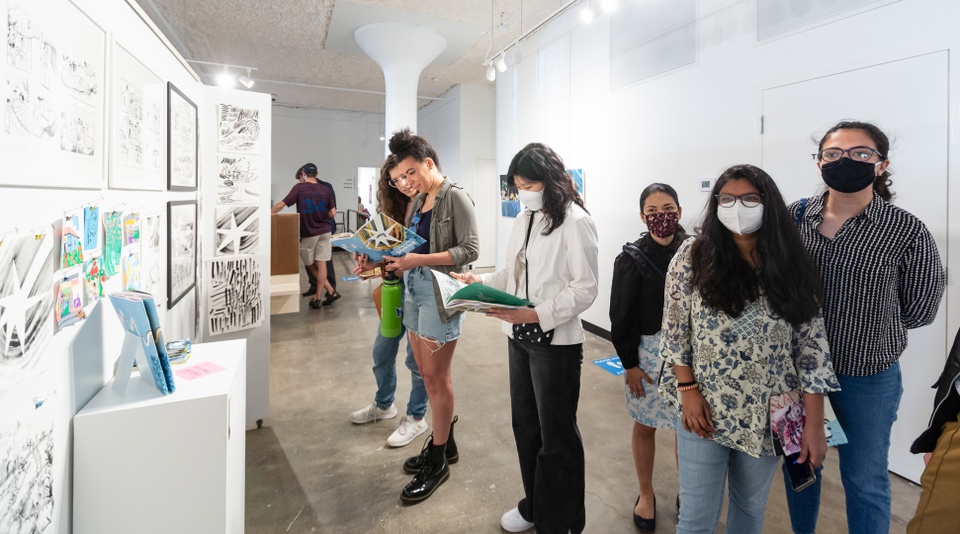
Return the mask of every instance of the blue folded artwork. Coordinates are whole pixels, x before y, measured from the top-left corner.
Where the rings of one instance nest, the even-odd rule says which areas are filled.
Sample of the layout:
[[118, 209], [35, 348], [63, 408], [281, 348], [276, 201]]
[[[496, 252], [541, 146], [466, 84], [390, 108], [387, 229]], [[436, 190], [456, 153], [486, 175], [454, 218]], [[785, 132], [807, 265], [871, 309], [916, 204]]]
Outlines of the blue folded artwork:
[[382, 261], [384, 256], [396, 257], [405, 255], [426, 242], [423, 238], [386, 215], [382, 214], [375, 215], [354, 234], [348, 237], [333, 239], [330, 243], [347, 251], [367, 255], [370, 262], [376, 263]]
[[138, 292], [122, 292], [109, 295], [110, 300], [124, 328], [129, 334], [137, 337], [145, 355], [149, 369], [139, 368], [141, 373], [150, 373], [158, 390], [165, 395], [173, 392], [175, 387], [165, 346], [162, 341], [159, 325], [159, 320], [152, 296]]

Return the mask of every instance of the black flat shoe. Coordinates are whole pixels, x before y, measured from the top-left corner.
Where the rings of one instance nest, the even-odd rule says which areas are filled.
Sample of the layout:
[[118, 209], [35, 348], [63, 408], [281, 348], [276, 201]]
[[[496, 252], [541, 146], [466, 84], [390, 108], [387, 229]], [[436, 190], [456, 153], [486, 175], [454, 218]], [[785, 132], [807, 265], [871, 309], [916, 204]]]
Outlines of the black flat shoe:
[[316, 287], [311, 287], [310, 289], [300, 294], [304, 297], [309, 297], [315, 295], [317, 291]]
[[311, 300], [309, 303], [309, 307], [312, 309], [320, 309], [322, 306], [321, 301], [317, 300]]
[[331, 295], [332, 294], [328, 294], [326, 298], [322, 301], [322, 305], [326, 306], [331, 304], [335, 301], [341, 298], [340, 294], [335, 292]]
[[415, 504], [423, 501], [430, 497], [437, 488], [449, 478], [449, 467], [445, 459], [438, 462], [431, 455], [426, 461], [420, 471], [406, 487], [402, 490], [400, 500], [406, 504]]
[[[656, 498], [654, 495], [654, 517], [650, 519], [643, 518], [634, 512], [633, 516], [633, 520], [638, 529], [644, 532], [653, 532], [656, 527], [655, 511], [656, 509]], [[639, 503], [640, 498], [639, 495], [634, 507]]]

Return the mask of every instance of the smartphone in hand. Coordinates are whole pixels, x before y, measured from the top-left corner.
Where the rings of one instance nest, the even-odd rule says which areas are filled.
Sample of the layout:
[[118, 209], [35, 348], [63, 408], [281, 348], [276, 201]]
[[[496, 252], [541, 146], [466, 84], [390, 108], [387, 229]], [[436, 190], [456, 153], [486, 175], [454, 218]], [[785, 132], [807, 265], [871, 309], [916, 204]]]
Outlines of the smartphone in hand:
[[811, 485], [816, 481], [816, 476], [814, 470], [808, 461], [804, 463], [795, 463], [801, 454], [798, 452], [793, 454], [789, 455], [784, 458], [793, 491], [799, 492]]

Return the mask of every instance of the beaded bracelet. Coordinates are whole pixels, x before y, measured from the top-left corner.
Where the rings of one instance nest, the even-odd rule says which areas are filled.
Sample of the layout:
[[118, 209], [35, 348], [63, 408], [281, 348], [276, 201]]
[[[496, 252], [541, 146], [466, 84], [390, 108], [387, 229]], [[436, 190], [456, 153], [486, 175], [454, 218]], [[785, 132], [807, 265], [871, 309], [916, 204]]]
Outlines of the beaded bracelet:
[[678, 387], [676, 391], [683, 392], [698, 389], [699, 389], [699, 384], [695, 383], [690, 385]]
[[697, 380], [694, 380], [686, 382], [681, 382], [677, 384], [677, 387], [684, 387], [697, 384]]

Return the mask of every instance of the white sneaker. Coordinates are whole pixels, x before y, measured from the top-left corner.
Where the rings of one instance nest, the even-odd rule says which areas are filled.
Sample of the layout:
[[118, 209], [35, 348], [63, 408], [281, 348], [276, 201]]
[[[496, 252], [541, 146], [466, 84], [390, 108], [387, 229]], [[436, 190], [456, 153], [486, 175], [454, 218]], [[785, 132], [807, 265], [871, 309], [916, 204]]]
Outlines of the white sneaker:
[[534, 523], [529, 522], [524, 519], [516, 506], [501, 516], [501, 526], [505, 531], [515, 533], [523, 532], [534, 527]]
[[409, 415], [405, 415], [397, 429], [391, 434], [387, 440], [388, 447], [401, 447], [408, 444], [418, 436], [426, 432], [429, 426], [422, 418], [418, 420]]
[[349, 419], [355, 424], [362, 424], [370, 422], [375, 422], [382, 419], [390, 419], [396, 417], [398, 411], [392, 403], [386, 410], [380, 409], [374, 401], [370, 406], [363, 408], [352, 413]]

